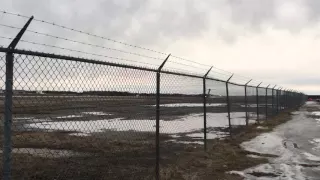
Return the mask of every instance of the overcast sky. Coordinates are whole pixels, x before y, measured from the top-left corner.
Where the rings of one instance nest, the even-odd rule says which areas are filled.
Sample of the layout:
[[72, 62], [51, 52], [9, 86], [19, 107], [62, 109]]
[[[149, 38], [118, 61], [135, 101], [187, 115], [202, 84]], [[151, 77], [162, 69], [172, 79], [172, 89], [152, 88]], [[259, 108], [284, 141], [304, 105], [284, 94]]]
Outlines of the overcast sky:
[[[60, 0], [1, 0], [1, 9], [11, 12], [18, 13], [52, 22], [124, 42], [172, 54], [201, 63], [210, 65], [269, 84], [277, 84], [284, 87], [298, 90], [310, 94], [320, 94], [320, 44], [320, 0], [214, 0], [210, 1], [192, 0], [96, 0], [93, 1], [83, 0], [72, 1]], [[30, 29], [93, 44], [123, 49], [120, 45], [95, 39], [91, 37], [79, 35], [73, 32], [65, 32], [39, 23], [33, 22]], [[86, 47], [77, 46], [63, 42], [41, 38], [40, 42], [48, 44], [58, 45], [89, 52], [102, 53], [102, 51]], [[20, 27], [27, 20], [0, 14], [0, 22]], [[2, 36], [14, 36], [15, 32], [0, 26], [0, 32]], [[128, 47], [125, 50], [137, 52], [150, 55], [150, 52], [133, 50]], [[165, 55], [153, 53], [156, 58], [164, 59]], [[203, 72], [209, 68], [204, 66], [194, 71]], [[26, 34], [25, 39], [36, 39]], [[1, 45], [6, 45], [5, 41], [1, 40]], [[153, 63], [158, 65], [162, 61], [157, 61]]]

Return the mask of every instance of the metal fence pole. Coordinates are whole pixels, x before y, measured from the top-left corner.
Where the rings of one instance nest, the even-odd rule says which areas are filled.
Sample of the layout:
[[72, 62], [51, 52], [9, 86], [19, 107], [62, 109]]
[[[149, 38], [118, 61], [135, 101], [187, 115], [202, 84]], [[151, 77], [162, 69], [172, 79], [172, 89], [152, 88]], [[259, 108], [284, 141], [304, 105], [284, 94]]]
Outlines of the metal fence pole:
[[289, 90], [286, 90], [286, 109], [290, 108], [289, 107]]
[[[3, 154], [3, 180], [7, 180], [11, 179], [11, 162], [12, 140], [11, 141], [12, 134], [12, 110], [13, 102], [12, 104], [13, 90], [13, 74], [14, 58], [14, 54], [11, 52], [7, 52], [6, 55], [6, 72], [5, 93], [5, 100], [4, 107], [5, 105], [4, 118], [4, 130], [3, 137], [4, 135]], [[12, 41], [8, 47], [9, 50], [14, 50], [16, 46], [20, 40], [22, 36], [31, 22], [33, 18], [33, 16], [29, 18], [29, 19], [23, 27]]]
[[257, 110], [256, 115], [257, 113], [257, 121], [259, 124], [259, 90], [258, 92], [259, 88], [259, 87], [262, 83], [262, 82], [259, 84], [258, 85], [256, 88], [256, 96]]
[[170, 53], [167, 57], [159, 67], [156, 76], [156, 166], [155, 170], [156, 180], [159, 180], [160, 178], [160, 80], [161, 70], [169, 58], [170, 57]]
[[278, 113], [282, 110], [278, 108], [281, 108], [280, 102], [281, 92], [282, 87], [280, 88], [278, 88], [277, 93], [277, 114], [280, 114]]
[[288, 93], [287, 88], [284, 92], [285, 94], [285, 98], [284, 109], [287, 109], [288, 105]]
[[287, 104], [288, 108], [291, 108], [291, 99], [292, 101], [291, 92], [291, 88], [288, 92], [288, 106]]
[[282, 102], [283, 106], [283, 110], [287, 109], [286, 108], [286, 89], [284, 89], [283, 91], [282, 100], [283, 98]]
[[276, 107], [276, 112], [275, 110], [276, 116], [279, 112], [279, 89], [276, 89], [276, 105], [275, 109]]
[[274, 105], [274, 90], [277, 85], [275, 85], [272, 89], [272, 116], [276, 115], [275, 114]]
[[232, 137], [231, 122], [231, 118], [230, 114], [231, 108], [230, 110], [231, 106], [230, 108], [231, 104], [230, 105], [229, 91], [228, 86], [229, 82], [233, 76], [233, 73], [226, 82], [226, 88], [227, 102], [228, 118], [229, 127], [229, 131], [230, 137]]
[[[208, 75], [213, 67], [211, 67], [204, 76], [203, 79], [203, 104], [204, 120], [204, 131], [203, 129], [204, 133], [204, 149], [206, 152], [207, 148], [207, 126], [206, 111], [206, 98], [207, 100], [206, 93], [206, 79]], [[209, 97], [209, 94], [208, 95]]]
[[249, 117], [248, 116], [248, 106], [247, 91], [247, 86], [252, 80], [252, 79], [246, 83], [244, 87], [245, 87], [245, 104], [246, 118], [246, 125], [247, 127], [249, 123], [248, 122]]
[[266, 88], [266, 97], [265, 95], [266, 107], [265, 109], [266, 113], [266, 118], [265, 118], [267, 121], [268, 117], [268, 87], [271, 85], [269, 84]]

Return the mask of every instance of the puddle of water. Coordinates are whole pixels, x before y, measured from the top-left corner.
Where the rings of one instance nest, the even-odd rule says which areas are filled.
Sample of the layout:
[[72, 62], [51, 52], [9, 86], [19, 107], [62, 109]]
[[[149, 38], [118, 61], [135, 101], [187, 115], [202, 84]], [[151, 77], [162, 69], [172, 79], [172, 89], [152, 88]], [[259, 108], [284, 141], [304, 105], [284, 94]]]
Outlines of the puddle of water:
[[[113, 119], [94, 120], [86, 121], [57, 121], [55, 122], [49, 121], [30, 124], [26, 124], [24, 128], [36, 128], [50, 130], [66, 130], [79, 132], [84, 133], [100, 132], [104, 132], [107, 128], [108, 130], [123, 131], [132, 131], [151, 132], [155, 132], [155, 120], [124, 120], [120, 118]], [[202, 130], [203, 128], [203, 114], [191, 114], [172, 121], [166, 121], [160, 120], [160, 132], [170, 134], [187, 133]], [[207, 113], [207, 127], [228, 127], [227, 113]], [[243, 111], [238, 113], [231, 113], [232, 120], [231, 118], [232, 125], [245, 125], [245, 120]], [[217, 133], [208, 133], [208, 138], [217, 138]], [[254, 120], [249, 122], [255, 122]]]
[[[203, 107], [203, 103], [175, 103], [173, 104], [160, 104], [161, 107]], [[206, 106], [209, 107], [216, 107], [225, 106], [228, 104], [224, 103], [207, 103]], [[151, 106], [155, 106], [157, 105], [153, 105]]]

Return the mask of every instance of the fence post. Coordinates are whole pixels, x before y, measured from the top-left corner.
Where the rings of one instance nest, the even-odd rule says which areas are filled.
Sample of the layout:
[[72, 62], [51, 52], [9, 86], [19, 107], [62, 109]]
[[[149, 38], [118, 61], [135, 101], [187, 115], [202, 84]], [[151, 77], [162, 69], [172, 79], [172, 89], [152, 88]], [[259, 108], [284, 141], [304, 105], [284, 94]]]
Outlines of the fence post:
[[11, 178], [11, 162], [12, 140], [11, 141], [12, 134], [12, 112], [13, 82], [13, 72], [14, 60], [14, 56], [13, 52], [10, 52], [10, 50], [14, 50], [16, 46], [20, 40], [22, 36], [31, 22], [33, 18], [33, 16], [29, 18], [29, 19], [10, 44], [7, 49], [9, 50], [6, 54], [6, 72], [5, 93], [5, 101], [4, 105], [5, 109], [4, 114], [4, 131], [3, 136], [4, 134], [3, 155], [3, 179], [6, 180], [10, 180]]
[[287, 104], [288, 110], [290, 108], [291, 94], [291, 89], [288, 90], [288, 95]]
[[274, 90], [277, 85], [275, 85], [272, 89], [272, 116], [276, 115], [275, 114], [274, 105]]
[[[206, 95], [206, 79], [208, 75], [213, 67], [211, 67], [206, 73], [203, 77], [203, 106], [204, 110], [203, 108], [204, 116], [204, 149], [206, 152], [207, 148], [207, 126], [206, 111], [206, 98], [207, 100]], [[209, 97], [209, 92], [208, 95]]]
[[281, 92], [282, 87], [281, 87], [277, 89], [277, 114], [280, 114], [278, 113], [282, 110], [278, 108], [280, 107], [281, 108], [280, 102]]
[[288, 92], [287, 94], [287, 88], [284, 92], [284, 109], [287, 109], [287, 104], [288, 94], [287, 96]]
[[286, 89], [283, 89], [283, 98], [282, 96], [283, 100], [283, 104], [282, 102], [283, 106], [283, 110], [287, 109], [286, 108]]
[[267, 121], [268, 117], [268, 89], [270, 85], [270, 83], [266, 88], [266, 94], [265, 98], [266, 104], [266, 110], [265, 108], [266, 114], [266, 118], [265, 118]]
[[252, 80], [252, 79], [246, 83], [245, 86], [245, 104], [246, 118], [246, 125], [247, 127], [249, 123], [248, 122], [248, 106], [247, 91], [247, 86]]
[[230, 108], [231, 105], [230, 104], [229, 91], [228, 86], [229, 82], [233, 76], [233, 73], [226, 82], [226, 87], [227, 103], [228, 117], [229, 129], [229, 133], [231, 138], [232, 136], [231, 123]]
[[156, 78], [156, 169], [155, 167], [156, 175], [156, 180], [159, 180], [160, 178], [160, 76], [161, 70], [169, 58], [170, 57], [170, 53], [159, 67], [157, 71]]
[[259, 124], [259, 92], [258, 91], [259, 87], [262, 83], [262, 82], [259, 84], [258, 85], [256, 88], [256, 96], [257, 110], [257, 121]]

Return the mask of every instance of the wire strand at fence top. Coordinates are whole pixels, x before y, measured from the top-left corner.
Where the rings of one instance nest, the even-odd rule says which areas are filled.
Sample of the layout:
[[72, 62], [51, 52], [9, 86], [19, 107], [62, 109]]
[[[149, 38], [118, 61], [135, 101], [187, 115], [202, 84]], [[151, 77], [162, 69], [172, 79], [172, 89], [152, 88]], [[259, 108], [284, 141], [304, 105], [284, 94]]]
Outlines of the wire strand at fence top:
[[[60, 25], [56, 23], [38, 19], [36, 18], [35, 18], [32, 20], [39, 22], [49, 24], [53, 26], [57, 26], [57, 27], [65, 29], [76, 32], [90, 36], [102, 39], [127, 46], [145, 50], [153, 52], [164, 55], [167, 55], [167, 53], [164, 53], [159, 51], [153, 50], [149, 48], [145, 48], [140, 46], [130, 44], [115, 40], [101, 36], [93, 34], [79, 30], [61, 25]], [[209, 65], [200, 63], [190, 60], [176, 56], [172, 55], [172, 57], [185, 61], [200, 65], [208, 67], [212, 67]], [[2, 10], [0, 10], [2, 13], [25, 18], [31, 18], [27, 16], [15, 13], [9, 12]], [[214, 67], [213, 68], [215, 69], [226, 72], [230, 74], [234, 74], [234, 73], [224, 70]], [[205, 69], [208, 70], [209, 68]], [[241, 76], [239, 75], [238, 75], [236, 76]], [[244, 77], [243, 75], [242, 77]]]
[[[167, 54], [162, 52], [153, 50], [148, 48], [145, 48], [140, 46], [134, 45], [127, 43], [115, 40], [101, 36], [93, 34], [79, 30], [61, 25], [51, 22], [34, 18], [33, 20], [38, 22], [47, 24], [58, 27], [64, 29], [83, 34], [94, 37], [121, 44], [127, 46], [145, 50], [153, 52], [164, 55], [168, 55]], [[2, 10], [0, 10], [3, 16], [2, 17], [6, 14], [24, 18], [31, 18], [27, 16]], [[196, 64], [209, 67], [209, 65], [204, 64], [200, 63], [190, 60], [176, 56], [171, 55], [173, 56], [172, 57], [185, 61]], [[219, 70], [225, 72], [229, 74], [235, 74], [228, 71], [223, 70], [215, 67], [213, 67], [214, 69]], [[236, 74], [237, 77], [242, 77], [244, 81], [245, 80], [249, 80], [250, 78]], [[132, 54], [138, 55], [138, 53], [134, 53], [130, 52]], [[88, 45], [92, 45], [94, 44], [86, 43]], [[151, 58], [151, 57], [152, 56], [148, 57]]]
[[[104, 55], [92, 53], [82, 51], [66, 48], [53, 45], [44, 44], [30, 41], [25, 40], [21, 39], [20, 41], [26, 43], [48, 47], [64, 50], [72, 51], [73, 52], [82, 53], [84, 54], [96, 56], [103, 57], [107, 58], [112, 59], [118, 60], [131, 62], [144, 64], [147, 65], [151, 65], [156, 67], [160, 66], [158, 65], [149, 63], [141, 62], [133, 60], [126, 59], [122, 58], [115, 57]], [[13, 38], [12, 38], [0, 36], [0, 38], [11, 40], [15, 39]]]
[[[118, 43], [127, 46], [132, 47], [149, 51], [164, 55], [168, 55], [167, 54], [162, 52], [139, 46], [130, 44], [115, 40], [101, 36], [93, 34], [79, 30], [72, 28], [70, 28], [66, 26], [60, 25], [56, 23], [43, 20], [35, 18], [32, 20], [39, 22], [47, 24], [58, 27], [64, 29], [79, 33], [94, 37], [102, 39], [116, 43]], [[0, 11], [1, 12], [7, 14], [16, 16], [26, 18], [30, 18], [30, 17], [23, 15], [9, 12], [1, 10]]]
[[[77, 43], [89, 46], [100, 48], [107, 50], [117, 51], [123, 53], [129, 54], [152, 59], [159, 60], [163, 61], [164, 59], [154, 57], [141, 54], [127, 51], [122, 50], [108, 47], [98, 45], [84, 42], [70, 39], [53, 35], [48, 34], [32, 30], [26, 30], [26, 32], [29, 32], [34, 34], [41, 35], [52, 38], [59, 39], [66, 41], [71, 41], [69, 42]], [[13, 26], [2, 24], [0, 24], [0, 26], [7, 27], [7, 28], [11, 28], [20, 30], [21, 28]]]
[[[143, 57], [159, 60], [161, 60], [162, 62], [163, 59], [153, 57], [140, 54], [126, 51], [121, 50], [97, 45], [83, 42], [70, 39], [52, 35], [44, 33], [31, 30], [26, 30], [26, 32], [28, 32], [32, 33], [49, 37], [63, 40], [68, 41], [75, 43], [79, 43], [85, 45], [101, 48], [103, 49], [116, 51], [124, 53], [138, 56]], [[56, 48], [72, 51], [80, 52], [81, 51], [76, 50], [72, 50], [67, 48], [64, 48], [46, 44], [42, 44], [28, 41], [24, 40], [24, 42], [26, 42], [34, 44], [46, 46], [50, 46]], [[172, 63], [181, 65], [193, 68], [195, 68], [194, 66], [183, 63], [177, 62], [170, 59], [168, 60]], [[21, 28], [9, 25], [1, 24], [0, 25], [1, 26], [20, 30]], [[170, 69], [182, 71], [182, 72], [186, 70], [184, 70], [179, 68], [170, 68]], [[185, 60], [189, 62], [194, 63], [201, 65], [205, 65], [203, 64], [184, 59]], [[231, 76], [228, 74], [226, 74], [215, 72], [216, 73], [227, 76]], [[176, 56], [171, 56], [180, 60], [183, 59]], [[196, 67], [198, 68], [196, 69], [201, 69], [205, 71], [208, 69]], [[83, 53], [94, 55], [97, 55], [91, 53], [81, 52]], [[130, 61], [128, 60], [127, 60], [125, 61]], [[214, 69], [219, 69], [217, 68], [216, 68]], [[228, 72], [226, 71], [225, 71], [223, 72]]]

